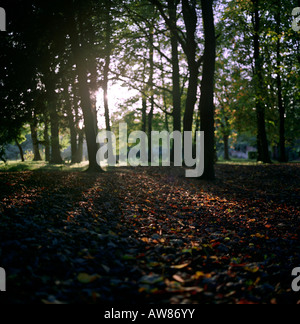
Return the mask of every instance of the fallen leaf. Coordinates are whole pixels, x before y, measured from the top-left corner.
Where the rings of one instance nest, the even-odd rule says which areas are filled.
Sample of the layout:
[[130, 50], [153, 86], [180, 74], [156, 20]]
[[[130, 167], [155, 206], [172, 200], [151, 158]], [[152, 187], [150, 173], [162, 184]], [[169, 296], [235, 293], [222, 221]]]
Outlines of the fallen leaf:
[[99, 279], [100, 277], [101, 279], [100, 275], [94, 274], [95, 275], [90, 275], [86, 273], [80, 273], [77, 277], [77, 279], [80, 283], [87, 284], [91, 283]]
[[185, 283], [185, 280], [181, 277], [178, 275], [173, 275], [173, 279], [179, 282], [180, 283]]
[[201, 278], [206, 278], [208, 279], [212, 277], [211, 274], [206, 274], [200, 271], [199, 271], [194, 274], [192, 278], [196, 280], [199, 280]]
[[151, 275], [145, 276], [140, 279], [140, 283], [145, 284], [152, 285], [157, 284], [164, 281], [164, 278], [158, 275], [152, 274], [154, 275]]
[[57, 300], [50, 301], [48, 300], [42, 299], [42, 303], [46, 305], [65, 305], [66, 303], [61, 302]]
[[178, 270], [183, 269], [189, 266], [189, 263], [187, 263], [185, 264], [178, 265], [172, 266], [170, 267], [173, 269], [180, 269]]
[[246, 266], [248, 267], [244, 267], [244, 271], [245, 270], [252, 273], [256, 273], [261, 269], [257, 266]]

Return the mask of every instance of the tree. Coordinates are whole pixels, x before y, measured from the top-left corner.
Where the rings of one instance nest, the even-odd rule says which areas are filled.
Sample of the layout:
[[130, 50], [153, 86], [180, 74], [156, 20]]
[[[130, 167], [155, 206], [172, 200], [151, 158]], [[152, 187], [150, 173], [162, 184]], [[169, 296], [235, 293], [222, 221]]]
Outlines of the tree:
[[[234, 84], [242, 83], [244, 93], [236, 92], [240, 102], [237, 106], [236, 114], [240, 132], [243, 128], [257, 137], [258, 160], [268, 163], [271, 162], [269, 154], [269, 144], [281, 146], [281, 152], [286, 151], [283, 147], [287, 142], [286, 135], [287, 129], [286, 125], [289, 119], [289, 107], [295, 106], [295, 102], [287, 99], [286, 95], [289, 91], [289, 98], [295, 97], [295, 80], [291, 84], [288, 80], [294, 73], [296, 56], [290, 54], [297, 45], [291, 33], [290, 16], [278, 15], [278, 11], [290, 12], [293, 6], [289, 1], [281, 0], [279, 4], [277, 0], [262, 4], [259, 0], [246, 1], [232, 2], [224, 1], [227, 8], [220, 23], [223, 27], [222, 38], [227, 50], [226, 54], [230, 59], [230, 64], [241, 71], [239, 81]], [[256, 116], [256, 126], [253, 122], [253, 112]], [[244, 127], [240, 127], [245, 120], [249, 121]], [[248, 93], [248, 100], [245, 100], [245, 93]], [[294, 107], [290, 112], [295, 111]]]
[[[189, 84], [187, 92], [186, 102], [184, 116], [183, 127], [184, 131], [192, 131], [193, 120], [195, 107], [197, 100], [197, 93], [199, 81], [199, 69], [201, 65], [203, 57], [198, 58], [198, 44], [196, 40], [196, 30], [198, 21], [196, 9], [196, 0], [182, 0], [182, 8], [184, 24], [186, 29], [186, 34], [177, 28], [175, 29], [174, 23], [165, 11], [164, 5], [158, 0], [150, 0], [150, 2], [157, 6], [157, 7], [170, 31], [175, 34], [176, 38], [181, 45], [184, 52], [187, 58], [189, 73]], [[172, 15], [172, 10], [168, 12]]]
[[23, 162], [25, 162], [24, 154], [23, 149], [20, 142], [18, 138], [16, 136], [15, 141], [15, 142], [19, 150], [22, 163]]
[[[164, 68], [159, 59], [163, 57], [169, 64], [169, 58], [164, 54], [162, 49], [165, 39], [163, 32], [160, 28], [159, 16], [155, 7], [147, 0], [143, 0], [133, 4], [125, 4], [125, 16], [129, 17], [125, 29], [118, 36], [123, 42], [123, 46], [120, 50], [124, 57], [119, 57], [118, 71], [112, 71], [118, 80], [124, 82], [129, 87], [139, 91], [141, 95], [141, 105], [138, 109], [141, 114], [141, 130], [148, 133], [149, 141], [149, 145], [148, 149], [149, 155], [149, 160], [151, 157], [151, 139], [154, 121], [156, 112], [156, 108], [163, 110], [163, 106], [161, 102], [162, 97], [159, 92], [165, 90], [160, 83], [164, 84], [164, 80], [161, 80], [160, 75], [164, 75]], [[129, 39], [124, 42], [124, 35]], [[128, 34], [133, 36], [128, 37]]]
[[202, 14], [204, 27], [205, 43], [205, 47], [203, 59], [203, 70], [201, 86], [201, 96], [199, 110], [200, 108], [201, 131], [203, 131], [205, 135], [205, 152], [204, 159], [205, 169], [202, 178], [208, 180], [213, 180], [215, 177], [214, 163], [215, 157], [214, 110], [214, 81], [215, 71], [216, 49], [216, 40], [213, 9], [213, 0], [201, 0], [202, 10]]
[[235, 115], [234, 104], [233, 99], [235, 94], [233, 91], [233, 87], [235, 80], [228, 76], [233, 75], [232, 71], [225, 69], [225, 64], [221, 64], [222, 70], [220, 67], [218, 70], [218, 81], [215, 94], [216, 100], [216, 116], [215, 120], [217, 135], [217, 137], [220, 137], [223, 142], [224, 146], [224, 160], [228, 161], [230, 160], [229, 147], [229, 141], [231, 136], [233, 132], [233, 123], [235, 120]]
[[72, 164], [76, 163], [77, 153], [78, 149], [77, 142], [77, 136], [76, 121], [73, 112], [71, 99], [70, 94], [70, 90], [69, 85], [66, 79], [64, 79], [63, 82], [64, 90], [63, 95], [65, 104], [65, 108], [67, 115], [68, 122], [68, 126], [70, 130], [70, 134], [71, 154], [71, 162]]
[[83, 23], [81, 20], [79, 12], [83, 3], [70, 0], [66, 2], [69, 5], [65, 7], [69, 30], [68, 29], [75, 64], [78, 78], [79, 95], [81, 100], [81, 107], [83, 112], [85, 127], [85, 131], [87, 143], [89, 160], [89, 167], [88, 171], [95, 172], [100, 172], [101, 169], [97, 163], [96, 158], [98, 147], [96, 140], [97, 134], [95, 127], [95, 122], [96, 114], [92, 106], [88, 82], [87, 75], [87, 60], [85, 54], [81, 45], [79, 37], [84, 38]]
[[260, 47], [261, 20], [260, 13], [260, 0], [251, 0], [253, 5], [252, 19], [254, 34], [253, 32], [254, 55], [254, 84], [256, 91], [256, 102], [257, 124], [257, 135], [258, 157], [258, 161], [261, 161], [265, 163], [271, 163], [269, 152], [269, 148], [266, 130], [265, 113], [265, 106], [262, 89], [262, 84], [264, 84], [263, 75], [263, 61], [261, 56]]
[[[105, 46], [104, 53], [105, 59], [103, 75], [103, 86], [102, 84], [103, 92], [104, 103], [105, 117], [106, 129], [107, 131], [111, 131], [110, 117], [108, 97], [108, 90], [109, 76], [111, 60], [112, 48], [111, 41], [112, 43], [112, 26], [111, 19], [112, 21], [111, 13], [112, 5], [111, 0], [105, 0], [104, 8], [105, 14]], [[111, 143], [111, 141], [108, 142]]]
[[34, 110], [33, 109], [33, 114], [31, 123], [30, 124], [31, 136], [33, 147], [34, 161], [40, 161], [42, 160], [39, 149], [39, 143], [37, 129], [38, 123], [36, 114]]
[[22, 126], [24, 125], [19, 124], [19, 121], [10, 121], [9, 125], [1, 125], [0, 130], [0, 159], [5, 163], [7, 162], [5, 156], [5, 147], [9, 144], [15, 144], [18, 148], [20, 155], [21, 161], [25, 163], [24, 153], [21, 144], [26, 141], [26, 137], [27, 131], [25, 127]]
[[179, 46], [178, 40], [177, 25], [177, 9], [179, 2], [178, 0], [168, 0], [168, 11], [170, 19], [170, 33], [172, 56], [172, 81], [173, 111], [173, 131], [181, 131], [182, 127], [181, 122], [181, 96], [180, 79], [179, 56], [178, 46]]
[[49, 113], [50, 119], [51, 129], [50, 127], [51, 133], [51, 141], [50, 139], [51, 147], [51, 156], [50, 163], [55, 164], [62, 164], [62, 160], [61, 156], [59, 138], [59, 117], [57, 109], [57, 102], [58, 100], [56, 90], [55, 76], [50, 73], [46, 73], [44, 81], [47, 95], [47, 108]]
[[[238, 1], [154, 0], [123, 1], [69, 0], [63, 3], [57, 0], [49, 2], [12, 0], [8, 6], [8, 13], [16, 10], [8, 26], [11, 32], [5, 36], [0, 34], [1, 53], [0, 82], [1, 121], [8, 125], [7, 120], [16, 120], [19, 128], [28, 123], [32, 124], [32, 134], [36, 159], [40, 159], [38, 146], [45, 145], [46, 159], [56, 163], [62, 163], [60, 151], [65, 141], [63, 135], [68, 134], [72, 152], [72, 162], [80, 161], [85, 132], [89, 155], [90, 169], [100, 171], [96, 159], [98, 148], [96, 138], [98, 129], [97, 120], [96, 93], [102, 88], [106, 129], [111, 130], [117, 120], [127, 118], [132, 123], [132, 128], [148, 132], [151, 140], [151, 130], [155, 128], [177, 131], [194, 131], [203, 130], [205, 134], [205, 178], [214, 178], [214, 163], [215, 151], [214, 120], [217, 127], [217, 133], [224, 143], [225, 158], [227, 158], [230, 139], [236, 132], [249, 138], [257, 137], [258, 159], [269, 162], [269, 146], [273, 147], [275, 152], [280, 148], [280, 161], [285, 161], [286, 148], [295, 145], [299, 131], [299, 39], [291, 27], [291, 16], [282, 15], [281, 10], [291, 12], [297, 1], [272, 0], [262, 6], [261, 0], [244, 0]], [[139, 91], [139, 95], [121, 104], [118, 112], [113, 113], [108, 98], [111, 85], [121, 82], [128, 87]], [[215, 119], [214, 96], [214, 78], [217, 42], [219, 68], [215, 99], [218, 114]], [[214, 17], [213, 6], [220, 14]], [[199, 109], [194, 113], [199, 97]], [[217, 23], [217, 33], [215, 29], [214, 19]], [[26, 24], [28, 18], [31, 24]]]
[[33, 31], [34, 27], [32, 25], [24, 27], [26, 24], [26, 19], [30, 20], [33, 16], [31, 10], [31, 4], [27, 2], [15, 1], [15, 3], [10, 2], [5, 4], [5, 8], [8, 13], [14, 12], [13, 17], [8, 23], [10, 29], [15, 31], [8, 36], [7, 33], [0, 33], [0, 45], [1, 49], [0, 58], [1, 63], [0, 68], [0, 98], [1, 140], [2, 152], [4, 155], [5, 145], [12, 143], [16, 143], [20, 152], [21, 159], [24, 160], [21, 143], [25, 140], [23, 126], [31, 121], [32, 115], [33, 102], [36, 94], [37, 82], [35, 78], [36, 73], [35, 58], [30, 54], [37, 46], [37, 42]]
[[283, 101], [282, 86], [281, 68], [280, 68], [282, 60], [281, 56], [281, 40], [279, 35], [281, 27], [281, 16], [282, 2], [281, 0], [277, 0], [276, 7], [276, 15], [275, 13], [277, 39], [276, 50], [276, 59], [277, 67], [276, 65], [277, 73], [277, 90], [278, 104], [280, 120], [280, 132], [279, 130], [280, 138], [280, 145], [279, 143], [280, 151], [280, 162], [287, 162], [286, 154], [285, 139], [285, 112], [286, 114], [284, 103]]
[[51, 156], [50, 146], [49, 129], [49, 121], [48, 112], [45, 110], [43, 114], [44, 132], [43, 131], [44, 138], [44, 142], [43, 142], [45, 149], [45, 161], [50, 162]]

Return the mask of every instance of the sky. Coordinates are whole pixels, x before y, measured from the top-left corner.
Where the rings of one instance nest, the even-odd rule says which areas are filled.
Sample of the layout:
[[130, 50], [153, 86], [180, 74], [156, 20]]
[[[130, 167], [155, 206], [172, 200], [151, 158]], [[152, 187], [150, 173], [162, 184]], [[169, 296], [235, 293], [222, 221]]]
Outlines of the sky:
[[[126, 87], [121, 87], [121, 82], [117, 82], [116, 84], [110, 86], [108, 92], [108, 100], [110, 113], [110, 117], [111, 115], [119, 110], [119, 105], [123, 103], [123, 102], [136, 95], [137, 95], [137, 91], [135, 90], [131, 90]], [[97, 101], [98, 121], [98, 125], [100, 129], [105, 129], [104, 105], [103, 100], [103, 90], [99, 89], [96, 95], [97, 97]]]

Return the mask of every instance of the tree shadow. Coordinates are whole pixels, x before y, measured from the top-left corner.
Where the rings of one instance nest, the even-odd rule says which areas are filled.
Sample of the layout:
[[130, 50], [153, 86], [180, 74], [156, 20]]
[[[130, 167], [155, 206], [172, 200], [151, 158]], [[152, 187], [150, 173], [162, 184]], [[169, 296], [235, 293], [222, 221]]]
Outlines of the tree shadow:
[[[224, 295], [224, 301], [234, 302], [234, 298], [244, 298], [259, 301], [267, 301], [276, 295], [275, 286], [280, 284], [281, 289], [287, 289], [289, 282], [283, 279], [297, 260], [297, 246], [299, 222], [299, 210], [296, 205], [272, 201], [270, 192], [261, 191], [269, 188], [277, 177], [276, 184], [281, 183], [284, 178], [296, 172], [299, 166], [288, 170], [271, 166], [270, 170], [244, 167], [240, 168], [217, 166], [218, 180], [210, 182], [184, 178], [184, 168], [116, 168], [102, 174], [92, 174], [73, 172], [37, 172], [3, 175], [0, 179], [13, 185], [1, 192], [1, 221], [0, 226], [1, 244], [1, 264], [8, 272], [8, 287], [7, 302], [31, 303], [80, 303], [127, 302], [134, 303], [165, 302], [215, 302], [218, 295]], [[258, 284], [249, 291], [241, 289], [249, 282], [255, 282], [257, 273], [263, 283], [274, 287], [274, 291], [260, 293]], [[297, 176], [287, 181], [286, 199], [298, 181]], [[275, 267], [281, 265], [281, 271], [271, 274]], [[258, 273], [244, 270], [247, 264]], [[266, 189], [261, 185], [259, 180], [266, 181]], [[239, 287], [233, 295], [232, 285]], [[281, 192], [280, 188], [275, 188], [275, 195]], [[282, 300], [291, 300], [290, 294]], [[13, 203], [15, 208], [6, 208]]]

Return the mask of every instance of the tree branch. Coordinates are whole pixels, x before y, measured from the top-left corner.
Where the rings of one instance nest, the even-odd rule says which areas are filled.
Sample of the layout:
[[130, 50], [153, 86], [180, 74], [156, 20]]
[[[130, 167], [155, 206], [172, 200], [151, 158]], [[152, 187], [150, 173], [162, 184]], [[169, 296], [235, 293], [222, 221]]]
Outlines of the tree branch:
[[162, 4], [159, 0], [149, 0], [150, 2], [151, 3], [156, 6], [165, 22], [171, 31], [175, 33], [179, 43], [180, 43], [185, 53], [188, 49], [187, 45], [186, 38], [183, 32], [176, 27], [172, 21], [166, 14], [164, 10], [164, 8]]
[[[132, 80], [143, 84], [149, 86], [149, 82], [145, 81], [146, 80], [141, 80], [137, 78], [133, 77], [132, 76], [128, 77], [116, 72], [112, 71], [110, 72], [116, 76], [117, 76], [117, 79], [124, 82], [128, 82], [120, 78], [129, 78], [127, 79]], [[155, 86], [157, 89], [165, 91], [171, 94], [172, 94], [172, 90], [156, 85]], [[132, 86], [131, 83], [130, 85]]]

